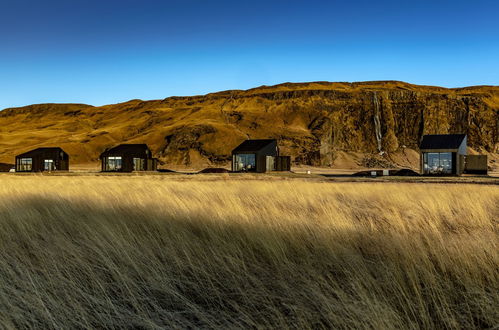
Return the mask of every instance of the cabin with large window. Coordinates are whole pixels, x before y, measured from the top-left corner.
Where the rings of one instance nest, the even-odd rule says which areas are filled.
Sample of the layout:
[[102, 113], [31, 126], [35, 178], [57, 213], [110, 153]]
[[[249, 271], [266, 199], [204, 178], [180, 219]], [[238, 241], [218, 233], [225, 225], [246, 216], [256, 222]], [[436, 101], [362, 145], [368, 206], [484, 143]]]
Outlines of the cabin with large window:
[[280, 156], [276, 139], [259, 139], [257, 140], [247, 140], [243, 142], [232, 151], [232, 172], [256, 172], [261, 173], [273, 171], [289, 171], [291, 164], [289, 156]]
[[424, 135], [420, 145], [421, 159], [421, 174], [426, 175], [461, 175], [465, 169], [465, 159], [467, 151], [467, 138], [465, 134], [449, 134], [445, 135]]
[[105, 151], [100, 155], [101, 163], [101, 170], [104, 172], [122, 172], [145, 171], [157, 171], [157, 164], [158, 160], [152, 156], [152, 152], [146, 144], [122, 144]]
[[60, 148], [58, 147], [46, 147], [35, 149], [16, 156], [15, 159], [15, 172], [42, 172], [65, 171], [69, 171], [69, 155]]

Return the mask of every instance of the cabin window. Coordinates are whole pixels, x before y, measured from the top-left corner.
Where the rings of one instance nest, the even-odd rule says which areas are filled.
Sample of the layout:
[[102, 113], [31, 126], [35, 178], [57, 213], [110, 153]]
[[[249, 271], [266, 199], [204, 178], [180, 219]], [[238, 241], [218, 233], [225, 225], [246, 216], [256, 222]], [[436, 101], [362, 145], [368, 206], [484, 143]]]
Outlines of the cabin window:
[[105, 171], [118, 171], [122, 169], [122, 157], [107, 157], [105, 165], [106, 165]]
[[44, 170], [47, 171], [51, 171], [55, 170], [55, 165], [53, 160], [51, 159], [45, 159], [44, 162]]
[[256, 169], [256, 159], [255, 154], [238, 154], [234, 156], [234, 167], [236, 171], [255, 171]]
[[452, 170], [453, 166], [452, 161], [452, 152], [444, 152], [438, 153], [423, 153], [423, 160], [424, 174], [452, 174]]
[[32, 158], [23, 158], [19, 159], [19, 171], [31, 171], [32, 169]]
[[133, 158], [133, 170], [136, 171], [143, 171], [145, 170], [144, 165], [144, 159], [140, 158]]

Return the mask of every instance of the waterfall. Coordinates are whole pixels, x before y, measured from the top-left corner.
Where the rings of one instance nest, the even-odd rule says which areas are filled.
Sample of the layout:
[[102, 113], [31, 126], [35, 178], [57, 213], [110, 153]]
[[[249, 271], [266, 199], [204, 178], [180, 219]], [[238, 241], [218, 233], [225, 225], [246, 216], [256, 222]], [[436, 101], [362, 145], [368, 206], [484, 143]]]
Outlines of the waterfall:
[[381, 142], [382, 142], [381, 124], [380, 121], [380, 103], [377, 97], [377, 93], [375, 91], [373, 95], [373, 100], [375, 111], [374, 115], [375, 133], [376, 139], [377, 141], [378, 151], [381, 152], [382, 146]]

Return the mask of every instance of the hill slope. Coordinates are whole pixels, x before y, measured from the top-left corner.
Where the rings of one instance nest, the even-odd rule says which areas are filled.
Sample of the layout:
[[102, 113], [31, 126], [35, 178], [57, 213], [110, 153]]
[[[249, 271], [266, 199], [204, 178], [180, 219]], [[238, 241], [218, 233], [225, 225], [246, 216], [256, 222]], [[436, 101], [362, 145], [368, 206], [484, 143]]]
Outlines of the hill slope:
[[265, 86], [244, 91], [236, 90], [191, 97], [172, 97], [162, 100], [145, 101], [137, 100], [99, 107], [80, 104], [46, 104], [6, 109], [0, 112], [0, 162], [11, 162], [16, 154], [41, 146], [60, 146], [69, 153], [73, 164], [95, 162], [105, 148], [121, 143], [147, 143], [165, 164], [178, 164], [195, 167], [226, 163], [233, 148], [246, 138], [278, 138], [283, 154], [290, 154], [297, 163], [327, 166], [341, 166], [347, 157], [360, 165], [369, 165], [373, 155], [385, 152], [382, 161], [415, 166], [415, 150], [423, 134], [440, 133], [468, 133], [468, 145], [473, 149], [494, 154], [499, 153], [499, 86], [481, 86], [453, 89], [415, 85], [394, 81], [379, 82], [341, 83], [317, 82]]

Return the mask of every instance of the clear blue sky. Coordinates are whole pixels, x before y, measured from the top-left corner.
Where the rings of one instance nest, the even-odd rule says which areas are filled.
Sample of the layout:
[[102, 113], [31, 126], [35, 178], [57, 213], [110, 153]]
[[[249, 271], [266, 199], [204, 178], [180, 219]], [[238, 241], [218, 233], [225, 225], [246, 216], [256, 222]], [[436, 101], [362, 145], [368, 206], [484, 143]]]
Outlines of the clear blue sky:
[[402, 80], [413, 83], [452, 87], [499, 83], [499, 1], [314, 1], [295, 1], [139, 0], [0, 0], [0, 108], [47, 102], [78, 102], [98, 105], [121, 102], [131, 99], [158, 99], [174, 95], [193, 95], [228, 89], [242, 89], [285, 82], [324, 81]]

